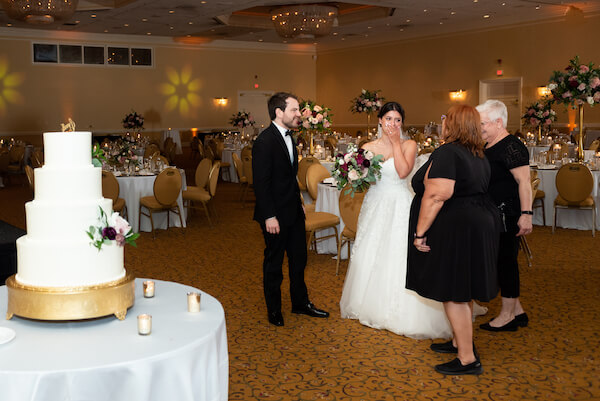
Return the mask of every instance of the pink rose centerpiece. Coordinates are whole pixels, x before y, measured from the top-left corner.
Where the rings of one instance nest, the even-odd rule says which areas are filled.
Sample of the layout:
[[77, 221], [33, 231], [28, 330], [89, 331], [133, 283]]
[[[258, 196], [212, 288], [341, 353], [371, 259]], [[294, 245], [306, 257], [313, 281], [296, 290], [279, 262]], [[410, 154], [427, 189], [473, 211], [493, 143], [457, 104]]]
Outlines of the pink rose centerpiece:
[[385, 99], [379, 95], [380, 90], [370, 90], [362, 89], [360, 95], [351, 100], [352, 105], [350, 109], [351, 113], [360, 113], [358, 114], [367, 113], [367, 133], [370, 133], [371, 118], [373, 114], [378, 112], [384, 103]]
[[331, 116], [332, 118], [331, 110], [325, 106], [319, 105], [312, 101], [307, 100], [300, 103], [300, 109], [302, 122], [301, 125], [301, 131], [310, 131], [323, 132], [328, 131], [331, 127]]
[[238, 128], [244, 128], [250, 126], [254, 126], [255, 122], [254, 118], [253, 117], [249, 112], [243, 111], [239, 111], [238, 113], [234, 114], [233, 115], [230, 120], [230, 124], [235, 127]]
[[132, 110], [132, 112], [126, 115], [124, 119], [122, 120], [123, 128], [132, 130], [136, 131], [143, 130], [144, 118], [141, 114], [139, 114]]
[[344, 154], [337, 154], [332, 175], [337, 182], [337, 186], [341, 191], [347, 184], [349, 187], [345, 194], [350, 192], [353, 198], [355, 192], [365, 192], [376, 179], [381, 177], [381, 163], [383, 160], [383, 155], [375, 155], [370, 151], [361, 148], [357, 149], [355, 145], [348, 147], [348, 153]]
[[552, 99], [545, 98], [528, 106], [525, 113], [522, 117], [523, 123], [526, 126], [533, 128], [537, 128], [541, 127], [546, 129], [550, 127], [552, 123], [556, 121], [556, 112], [552, 108]]
[[87, 233], [91, 240], [91, 244], [100, 251], [103, 244], [107, 244], [115, 241], [118, 246], [124, 246], [126, 243], [136, 247], [135, 240], [139, 237], [140, 233], [133, 233], [132, 229], [128, 222], [119, 215], [119, 213], [113, 212], [109, 217], [100, 206], [99, 208], [99, 216], [95, 225], [91, 225], [86, 233]]

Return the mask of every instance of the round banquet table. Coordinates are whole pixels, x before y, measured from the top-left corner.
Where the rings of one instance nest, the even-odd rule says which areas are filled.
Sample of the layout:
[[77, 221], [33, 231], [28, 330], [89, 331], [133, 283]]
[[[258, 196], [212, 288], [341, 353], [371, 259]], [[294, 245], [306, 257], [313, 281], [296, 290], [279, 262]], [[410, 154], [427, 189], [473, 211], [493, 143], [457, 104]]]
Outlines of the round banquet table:
[[[339, 198], [340, 192], [335, 185], [331, 184], [319, 183], [317, 199], [315, 206], [315, 211], [320, 212], [326, 212], [331, 213], [339, 217], [340, 216], [339, 207]], [[330, 239], [322, 240], [317, 242], [317, 253], [322, 254], [333, 254], [337, 255], [337, 247], [335, 238], [328, 238]], [[334, 229], [325, 229], [317, 232], [315, 236], [318, 238], [325, 236], [334, 234]], [[341, 218], [340, 219], [340, 223], [337, 227], [339, 237], [345, 226]], [[348, 255], [348, 247], [344, 246], [342, 250], [342, 259], [347, 259]]]
[[[113, 316], [77, 322], [43, 322], [16, 317], [0, 322], [0, 327], [8, 327], [17, 333], [13, 340], [0, 346], [0, 388], [2, 400], [54, 401], [58, 400], [97, 401], [195, 401], [204, 400], [211, 401], [228, 400], [228, 354], [224, 310], [216, 299], [205, 293], [201, 294], [201, 310], [197, 313], [187, 313], [187, 291], [197, 291], [191, 287], [171, 282], [155, 280], [155, 298], [144, 298], [142, 294], [142, 279], [136, 279], [135, 303], [122, 322]], [[145, 336], [137, 334], [137, 314], [152, 314], [152, 334]], [[7, 310], [7, 286], [0, 286], [0, 309]]]
[[[119, 184], [119, 197], [125, 199], [127, 211], [127, 219], [134, 232], [151, 232], [151, 227], [150, 219], [145, 216], [141, 216], [141, 225], [139, 220], [140, 200], [141, 197], [152, 196], [156, 175], [143, 176], [120, 176], [116, 177]], [[167, 229], [167, 212], [153, 213], [154, 229]], [[186, 211], [183, 205], [183, 199], [180, 191], [177, 201], [182, 214], [183, 226], [186, 227]], [[179, 227], [181, 224], [178, 216], [170, 212], [169, 221], [169, 225]], [[187, 189], [185, 171], [179, 168], [182, 178], [182, 191]]]

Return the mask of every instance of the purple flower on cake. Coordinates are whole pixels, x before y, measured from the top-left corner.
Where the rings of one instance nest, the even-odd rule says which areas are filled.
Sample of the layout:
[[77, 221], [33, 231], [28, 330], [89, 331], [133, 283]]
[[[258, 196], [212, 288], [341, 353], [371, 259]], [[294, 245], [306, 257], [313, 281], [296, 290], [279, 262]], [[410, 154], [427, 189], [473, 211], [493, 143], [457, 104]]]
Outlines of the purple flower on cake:
[[122, 246], [126, 243], [135, 247], [136, 245], [135, 240], [139, 237], [139, 233], [134, 233], [129, 223], [116, 212], [113, 212], [109, 217], [100, 206], [99, 209], [99, 216], [96, 225], [91, 225], [86, 233], [87, 233], [91, 240], [91, 244], [97, 248], [100, 252], [103, 244], [107, 244], [111, 241], [116, 241], [117, 245]]

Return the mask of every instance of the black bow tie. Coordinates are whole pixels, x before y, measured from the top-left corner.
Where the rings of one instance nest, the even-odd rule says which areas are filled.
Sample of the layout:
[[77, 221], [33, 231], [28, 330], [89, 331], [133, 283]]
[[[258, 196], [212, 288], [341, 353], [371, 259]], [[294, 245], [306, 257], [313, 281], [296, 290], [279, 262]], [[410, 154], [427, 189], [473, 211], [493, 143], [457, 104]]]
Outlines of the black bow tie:
[[292, 130], [287, 130], [285, 133], [286, 136], [291, 136], [293, 132]]

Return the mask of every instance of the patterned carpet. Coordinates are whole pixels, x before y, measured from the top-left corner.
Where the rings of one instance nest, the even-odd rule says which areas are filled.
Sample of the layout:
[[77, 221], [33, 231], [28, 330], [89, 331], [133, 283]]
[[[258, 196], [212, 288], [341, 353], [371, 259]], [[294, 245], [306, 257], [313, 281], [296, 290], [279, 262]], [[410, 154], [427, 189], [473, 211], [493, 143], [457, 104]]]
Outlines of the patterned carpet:
[[[155, 241], [149, 233], [141, 234], [137, 249], [128, 246], [126, 253], [126, 268], [136, 276], [180, 282], [197, 287], [213, 295], [223, 304], [226, 315], [230, 361], [229, 400], [587, 400], [600, 400], [600, 355], [598, 351], [600, 331], [600, 296], [599, 237], [592, 238], [591, 232], [560, 229], [553, 236], [549, 228], [536, 227], [528, 239], [535, 257], [533, 267], [528, 268], [522, 258], [522, 302], [530, 318], [530, 326], [513, 333], [490, 333], [475, 328], [475, 340], [485, 370], [481, 376], [444, 376], [435, 372], [431, 366], [453, 358], [429, 351], [430, 340], [415, 340], [362, 326], [359, 322], [340, 319], [338, 305], [347, 264], [343, 262], [340, 275], [335, 277], [335, 262], [330, 255], [309, 254], [306, 278], [311, 300], [318, 306], [331, 312], [330, 319], [317, 319], [291, 313], [287, 280], [282, 285], [285, 326], [279, 328], [268, 324], [262, 293], [262, 276], [261, 271], [263, 240], [257, 224], [251, 221], [252, 203], [243, 208], [237, 200], [238, 188], [234, 184], [219, 183], [215, 204], [220, 218], [215, 228], [208, 228], [204, 215], [198, 212], [192, 216], [185, 232], [175, 228], [159, 232]], [[0, 190], [0, 219], [24, 228], [24, 201], [31, 196], [25, 186], [12, 185]], [[475, 327], [495, 316], [500, 306], [498, 298], [490, 303], [488, 315], [478, 318]]]

